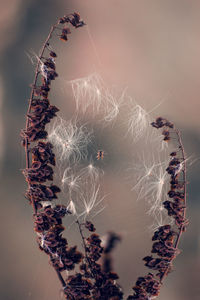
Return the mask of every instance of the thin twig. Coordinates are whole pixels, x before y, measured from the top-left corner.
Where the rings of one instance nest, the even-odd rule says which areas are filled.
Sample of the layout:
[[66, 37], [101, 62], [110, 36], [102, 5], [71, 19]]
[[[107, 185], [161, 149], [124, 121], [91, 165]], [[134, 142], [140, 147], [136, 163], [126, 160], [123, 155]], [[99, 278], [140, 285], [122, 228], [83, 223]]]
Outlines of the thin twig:
[[78, 219], [77, 219], [76, 223], [78, 224], [79, 230], [83, 244], [85, 255], [85, 257], [87, 261], [91, 271], [93, 278], [96, 279], [96, 277], [92, 267], [91, 261], [89, 257], [88, 256], [87, 251], [87, 247], [85, 241], [85, 240], [81, 226], [81, 225]]

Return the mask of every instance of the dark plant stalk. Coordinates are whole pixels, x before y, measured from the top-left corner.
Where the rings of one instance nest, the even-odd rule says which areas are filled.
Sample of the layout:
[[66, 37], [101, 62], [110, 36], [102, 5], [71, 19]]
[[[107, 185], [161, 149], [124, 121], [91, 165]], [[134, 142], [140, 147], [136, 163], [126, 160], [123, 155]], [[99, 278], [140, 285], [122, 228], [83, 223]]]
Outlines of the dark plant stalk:
[[[34, 89], [35, 89], [39, 73], [40, 73], [39, 68], [41, 59], [42, 59], [44, 52], [47, 47], [48, 44], [49, 46], [49, 42], [56, 27], [59, 23], [59, 20], [56, 24], [52, 26], [45, 42], [44, 43], [39, 56], [39, 59], [38, 59], [35, 71], [35, 75], [34, 80], [32, 85], [28, 108], [27, 115], [29, 114], [31, 110], [32, 102], [34, 95]], [[26, 167], [27, 169], [30, 168], [30, 153], [29, 146], [30, 144], [28, 140], [28, 137], [25, 137], [25, 143], [26, 163]], [[56, 269], [56, 270], [57, 275], [59, 279], [64, 289], [66, 286], [66, 284], [62, 276], [60, 271]], [[35, 201], [33, 201], [35, 200], [31, 201], [34, 211], [35, 215], [37, 212], [37, 207]], [[30, 120], [27, 116], [26, 121], [26, 131], [27, 131], [30, 124]], [[28, 181], [28, 188], [30, 188], [30, 184]]]
[[88, 256], [88, 252], [86, 243], [85, 238], [83, 234], [83, 231], [81, 227], [84, 224], [80, 224], [79, 220], [77, 219], [76, 223], [77, 223], [79, 230], [80, 235], [83, 243], [83, 245], [85, 256], [86, 259], [90, 270], [93, 278], [96, 279], [96, 276], [94, 272], [93, 273], [93, 269], [91, 261], [89, 257]]
[[[182, 233], [185, 231], [185, 226], [187, 222], [186, 217], [186, 206], [187, 186], [186, 167], [186, 156], [182, 141], [181, 134], [179, 130], [178, 129], [174, 129], [175, 133], [176, 133], [179, 146], [180, 149], [182, 154], [182, 159], [183, 167], [182, 171], [183, 175], [183, 191], [184, 197], [183, 206], [184, 204], [183, 213], [183, 217], [186, 223], [181, 224], [180, 228], [179, 228], [176, 240], [174, 244], [174, 248], [175, 248], [177, 252], [178, 248], [178, 247]], [[163, 282], [164, 278], [167, 274], [168, 270], [166, 270], [163, 274], [160, 280], [161, 284]]]
[[136, 282], [136, 284], [133, 288], [134, 294], [129, 296], [128, 300], [136, 299], [145, 300], [154, 299], [159, 295], [161, 286], [163, 284], [164, 278], [168, 275], [172, 268], [173, 261], [179, 253], [178, 247], [182, 234], [185, 230], [188, 220], [186, 220], [186, 186], [187, 182], [186, 173], [186, 157], [180, 132], [178, 129], [174, 128], [174, 125], [167, 120], [160, 117], [155, 120], [157, 121], [150, 123], [153, 127], [158, 129], [163, 128], [162, 135], [164, 136], [163, 140], [167, 142], [172, 139], [171, 135], [175, 133], [178, 149], [170, 154], [170, 161], [166, 170], [170, 177], [170, 189], [168, 193], [170, 200], [163, 202], [163, 205], [170, 217], [174, 219], [174, 226], [167, 224], [159, 227], [154, 233], [152, 240], [154, 241], [151, 253], [157, 254], [157, 257], [147, 256], [143, 258], [147, 267], [157, 272], [158, 273], [150, 273], [143, 277], [139, 277]]
[[[30, 113], [31, 109], [32, 102], [34, 94], [34, 90], [36, 86], [37, 79], [40, 72], [39, 70], [40, 62], [44, 53], [44, 52], [48, 45], [54, 31], [56, 27], [56, 25], [53, 25], [51, 28], [46, 40], [44, 43], [39, 56], [39, 59], [38, 59], [35, 71], [35, 75], [31, 90], [31, 92], [29, 100], [29, 104], [28, 108], [27, 115]], [[28, 139], [29, 138], [25, 137], [25, 144], [26, 162], [26, 168], [29, 168], [30, 166], [30, 155]], [[26, 121], [26, 129], [27, 131], [30, 123], [30, 120], [27, 116]], [[59, 21], [56, 23], [59, 24]]]
[[[42, 104], [40, 100], [41, 98], [46, 102], [46, 106], [49, 107], [49, 103], [47, 98], [50, 84], [52, 79], [53, 81], [57, 75], [55, 71], [55, 63], [53, 58], [57, 56], [55, 52], [49, 50], [49, 43], [52, 36], [55, 30], [58, 29], [62, 30], [62, 33], [59, 38], [65, 41], [67, 40], [67, 36], [70, 32], [69, 28], [67, 27], [60, 28], [59, 25], [64, 25], [68, 23], [76, 28], [84, 26], [84, 22], [80, 20], [79, 14], [75, 13], [59, 19], [57, 23], [51, 27], [50, 31], [43, 45], [38, 58], [36, 67], [35, 72], [34, 80], [32, 85], [27, 114], [26, 121], [26, 127], [24, 131], [22, 131], [23, 143], [25, 148], [26, 162], [26, 167], [24, 174], [28, 183], [28, 190], [27, 194], [34, 211], [34, 217], [38, 217], [38, 211], [41, 207], [38, 205], [40, 201], [35, 196], [34, 198], [32, 194], [34, 191], [35, 186], [39, 188], [38, 182], [44, 182], [49, 179], [49, 180], [53, 180], [52, 175], [44, 179], [38, 181], [37, 174], [33, 180], [28, 177], [29, 173], [33, 168], [33, 162], [31, 166], [30, 159], [30, 153], [34, 148], [30, 149], [30, 145], [38, 140], [47, 138], [47, 134], [33, 138], [29, 131], [35, 131], [37, 133], [40, 129], [44, 130], [45, 125], [55, 116], [55, 112], [59, 110], [55, 107], [51, 106], [52, 111], [45, 111], [45, 107], [43, 110], [44, 116], [43, 121], [41, 121], [42, 117], [42, 112], [39, 114], [35, 113], [33, 103], [35, 95], [40, 97], [35, 100], [37, 107], [39, 103], [42, 108]], [[43, 159], [44, 166], [47, 166], [47, 162], [55, 165], [55, 160], [53, 152], [49, 151], [51, 153], [45, 153], [46, 151], [45, 146], [52, 148], [52, 144], [43, 142], [40, 144], [44, 147], [43, 151], [46, 156], [50, 155], [49, 161], [47, 157], [46, 162]], [[54, 264], [53, 266], [64, 289], [67, 286], [60, 271]], [[60, 217], [62, 217], [68, 212], [64, 206], [60, 208], [63, 210], [60, 216], [58, 212], [55, 217], [57, 217], [58, 225], [63, 223], [62, 222]], [[39, 94], [36, 95], [37, 84], [40, 73], [43, 84], [39, 88]], [[47, 61], [43, 56], [46, 49], [50, 52], [50, 57]], [[54, 197], [52, 198], [57, 198], [55, 194], [60, 191], [59, 188], [54, 186]], [[42, 75], [40, 70], [42, 63], [46, 68]], [[47, 253], [50, 257], [52, 263], [52, 253], [48, 249]], [[39, 144], [35, 147], [35, 152], [39, 152], [41, 154], [38, 146]], [[36, 122], [37, 127], [33, 124], [34, 117]], [[39, 157], [34, 161], [41, 162]], [[49, 224], [50, 228], [54, 224]], [[37, 225], [37, 220], [35, 220], [35, 221]], [[39, 230], [40, 233], [43, 230]]]

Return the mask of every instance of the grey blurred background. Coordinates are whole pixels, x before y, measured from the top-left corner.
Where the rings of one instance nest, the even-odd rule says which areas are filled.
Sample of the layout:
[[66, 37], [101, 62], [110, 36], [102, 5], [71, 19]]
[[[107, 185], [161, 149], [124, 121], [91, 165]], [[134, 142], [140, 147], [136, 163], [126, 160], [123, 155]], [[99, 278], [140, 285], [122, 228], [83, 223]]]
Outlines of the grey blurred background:
[[[132, 0], [61, 0], [57, 1], [49, 0], [1, 0], [0, 25], [0, 156], [1, 190], [1, 276], [0, 281], [1, 289], [0, 296], [2, 300], [51, 300], [60, 299], [60, 286], [53, 269], [48, 265], [47, 258], [42, 252], [38, 251], [33, 230], [31, 207], [23, 197], [26, 186], [20, 170], [25, 167], [24, 151], [20, 146], [20, 131], [25, 125], [25, 114], [34, 70], [26, 53], [32, 51], [38, 53], [51, 25], [61, 16], [73, 11], [78, 11], [89, 26], [72, 33], [69, 43], [64, 45], [57, 40], [58, 58], [57, 69], [61, 79], [58, 85], [54, 85], [51, 96], [52, 102], [60, 107], [65, 118], [69, 118], [74, 109], [64, 81], [86, 76], [95, 71], [100, 72], [106, 83], [128, 88], [128, 92], [137, 102], [148, 110], [163, 101], [154, 114], [164, 116], [175, 122], [182, 132], [184, 144], [189, 157], [191, 153], [196, 160], [189, 168], [188, 209], [190, 224], [181, 242], [180, 248], [184, 250], [175, 260], [175, 269], [166, 280], [158, 300], [196, 300], [200, 298], [199, 276], [200, 266], [199, 180], [200, 112], [200, 2], [183, 0], [142, 0], [138, 1]], [[106, 167], [105, 191], [114, 193], [114, 197], [109, 197], [106, 209], [94, 220], [99, 233], [103, 235], [108, 230], [114, 230], [122, 234], [123, 240], [115, 252], [115, 268], [120, 274], [120, 281], [126, 294], [130, 291], [137, 277], [147, 272], [141, 259], [150, 253], [151, 245], [151, 235], [147, 227], [151, 222], [151, 218], [145, 215], [145, 203], [135, 201], [135, 195], [124, 186], [119, 173], [112, 174], [112, 164], [117, 165], [123, 158], [125, 150], [120, 157], [115, 157]], [[68, 230], [70, 242], [77, 243], [78, 233], [74, 230]], [[112, 141], [113, 133], [109, 131], [107, 139]]]

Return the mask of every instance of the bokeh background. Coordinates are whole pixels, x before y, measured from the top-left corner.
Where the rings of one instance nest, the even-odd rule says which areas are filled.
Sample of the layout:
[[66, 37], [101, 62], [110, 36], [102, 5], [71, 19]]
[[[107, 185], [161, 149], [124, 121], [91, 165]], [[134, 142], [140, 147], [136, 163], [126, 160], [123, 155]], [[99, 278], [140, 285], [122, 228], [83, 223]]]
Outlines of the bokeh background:
[[[100, 72], [106, 82], [120, 87], [128, 87], [128, 92], [137, 102], [148, 110], [161, 102], [154, 115], [161, 115], [173, 120], [182, 131], [184, 143], [188, 156], [193, 155], [194, 161], [188, 170], [188, 215], [191, 223], [181, 242], [180, 248], [185, 250], [175, 260], [175, 269], [166, 280], [158, 300], [196, 300], [200, 298], [199, 276], [200, 272], [200, 253], [199, 192], [200, 102], [200, 2], [183, 0], [137, 0], [57, 0], [0, 0], [0, 131], [1, 212], [1, 261], [0, 296], [2, 300], [51, 300], [60, 299], [60, 286], [53, 269], [48, 265], [47, 258], [43, 253], [38, 251], [33, 230], [31, 208], [24, 198], [25, 184], [21, 171], [25, 165], [24, 152], [20, 145], [19, 133], [25, 124], [25, 116], [30, 90], [29, 86], [33, 80], [33, 67], [27, 55], [30, 51], [38, 52], [48, 32], [50, 25], [56, 21], [58, 17], [73, 11], [78, 11], [89, 26], [73, 33], [67, 46], [57, 41], [57, 47], [59, 54], [57, 69], [61, 79], [58, 85], [55, 84], [51, 95], [52, 101], [62, 109], [62, 115], [69, 119], [73, 109], [65, 81], [86, 76], [95, 71]], [[120, 282], [127, 294], [137, 277], [147, 272], [141, 259], [150, 253], [151, 245], [151, 234], [148, 228], [152, 218], [145, 215], [145, 203], [135, 201], [136, 196], [123, 185], [120, 174], [112, 172], [112, 167], [122, 160], [125, 152], [122, 151], [122, 155], [114, 158], [106, 170], [105, 189], [115, 197], [108, 197], [107, 208], [94, 220], [101, 236], [108, 230], [114, 230], [122, 234], [123, 240], [115, 252], [115, 267], [121, 278]], [[79, 234], [74, 230], [68, 230], [69, 239], [75, 244]], [[107, 140], [111, 143], [117, 133], [108, 132]]]

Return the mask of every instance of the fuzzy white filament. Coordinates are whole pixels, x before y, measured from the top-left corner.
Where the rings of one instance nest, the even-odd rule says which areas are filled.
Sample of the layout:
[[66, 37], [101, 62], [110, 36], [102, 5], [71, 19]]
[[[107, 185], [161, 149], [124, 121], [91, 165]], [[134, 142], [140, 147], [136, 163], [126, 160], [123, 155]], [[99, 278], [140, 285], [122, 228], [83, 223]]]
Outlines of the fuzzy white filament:
[[85, 220], [87, 216], [91, 214], [91, 211], [95, 216], [98, 214], [105, 208], [100, 206], [105, 197], [100, 197], [99, 193], [100, 189], [100, 185], [96, 186], [97, 185], [92, 185], [89, 190], [84, 189], [86, 190], [81, 194], [80, 200], [78, 204], [79, 211], [78, 218], [82, 218], [81, 217]]
[[71, 167], [66, 168], [63, 173], [61, 182], [63, 186], [67, 186], [69, 190], [76, 190], [76, 191], [82, 186], [80, 185], [90, 184], [94, 184], [99, 181], [98, 180], [100, 175], [103, 175], [103, 171], [94, 166], [91, 162], [86, 166], [78, 171], [77, 171]]
[[93, 114], [97, 114], [99, 112], [102, 100], [103, 100], [102, 94], [102, 90], [103, 82], [101, 78], [97, 73], [94, 73], [90, 75], [90, 76], [70, 81], [74, 97], [76, 103], [76, 107], [77, 111], [82, 111], [84, 114], [88, 109], [92, 109]]
[[166, 169], [167, 161], [162, 161], [158, 153], [148, 159], [148, 155], [143, 153], [142, 159], [138, 159], [139, 163], [135, 164], [133, 169], [135, 170], [136, 182], [132, 189], [136, 191], [138, 195], [138, 199], [144, 199], [148, 205], [147, 212], [155, 218], [157, 224], [161, 224], [163, 219], [163, 208], [162, 203], [167, 196], [168, 180]]
[[94, 185], [90, 187], [90, 189], [83, 191], [82, 192], [77, 198], [73, 198], [75, 199], [70, 201], [67, 207], [68, 210], [79, 219], [83, 219], [84, 220], [84, 222], [87, 217], [88, 216], [93, 217], [100, 213], [105, 207], [101, 205], [105, 197], [100, 197], [99, 193], [100, 189], [100, 186], [98, 186]]
[[104, 104], [104, 121], [106, 122], [110, 122], [116, 119], [117, 116], [119, 115], [121, 106], [122, 106], [123, 102], [125, 102], [126, 94], [125, 96], [126, 88], [122, 93], [120, 97], [114, 96], [114, 91], [112, 92], [108, 91], [110, 90], [105, 91], [105, 98], [106, 100]]
[[130, 112], [128, 115], [127, 123], [128, 131], [133, 137], [136, 142], [142, 136], [143, 136], [145, 132], [150, 125], [150, 120], [151, 120], [149, 115], [139, 104], [135, 103], [133, 103], [131, 109], [130, 107]]
[[67, 207], [67, 211], [68, 209], [73, 215], [77, 215], [77, 213], [75, 205], [73, 201], [71, 199]]
[[87, 148], [91, 140], [92, 136], [92, 132], [87, 129], [85, 125], [78, 126], [76, 121], [69, 120], [71, 121], [66, 121], [61, 118], [57, 118], [56, 122], [53, 124], [53, 128], [50, 128], [49, 133], [49, 137], [48, 137], [50, 141], [54, 146], [58, 154], [57, 155], [60, 161], [68, 160], [74, 163], [79, 161], [87, 157]]
[[28, 53], [25, 54], [28, 56], [31, 61], [31, 62], [34, 66], [38, 65], [36, 64], [39, 63], [40, 69], [40, 71], [42, 75], [45, 79], [47, 82], [47, 76], [49, 71], [47, 67], [44, 63], [34, 51], [31, 51], [30, 54]]
[[84, 218], [93, 211], [96, 215], [96, 209], [103, 200], [103, 198], [99, 199], [100, 186], [99, 181], [99, 177], [103, 175], [103, 171], [102, 171], [97, 168], [90, 162], [89, 165], [77, 171], [73, 168], [69, 168], [65, 169], [62, 178], [62, 184], [63, 190], [65, 194], [70, 200], [68, 205], [68, 209], [75, 215], [79, 218], [80, 217]]
[[74, 98], [76, 103], [76, 111], [84, 113], [89, 110], [93, 117], [99, 114], [103, 115], [103, 119], [104, 123], [113, 121], [118, 116], [121, 106], [125, 99], [125, 91], [119, 96], [115, 93], [114, 89], [108, 88], [99, 74], [94, 73], [89, 76], [70, 81], [73, 93]]

